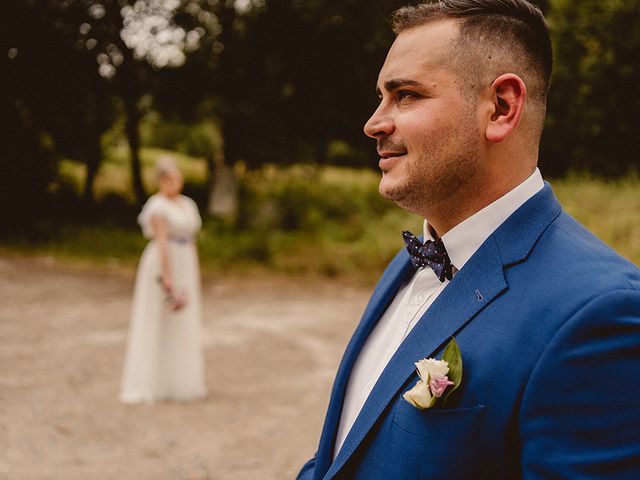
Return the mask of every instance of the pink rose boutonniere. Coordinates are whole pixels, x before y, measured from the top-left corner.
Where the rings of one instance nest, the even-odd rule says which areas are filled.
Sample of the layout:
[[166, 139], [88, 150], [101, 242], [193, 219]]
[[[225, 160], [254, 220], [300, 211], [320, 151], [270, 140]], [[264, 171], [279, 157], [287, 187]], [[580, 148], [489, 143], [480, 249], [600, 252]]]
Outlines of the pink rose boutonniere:
[[413, 388], [402, 395], [404, 399], [417, 408], [423, 410], [433, 407], [441, 397], [444, 404], [448, 397], [460, 384], [462, 380], [462, 361], [460, 351], [455, 338], [452, 337], [444, 352], [441, 360], [437, 360], [433, 358], [425, 358], [415, 363], [418, 375], [420, 379]]

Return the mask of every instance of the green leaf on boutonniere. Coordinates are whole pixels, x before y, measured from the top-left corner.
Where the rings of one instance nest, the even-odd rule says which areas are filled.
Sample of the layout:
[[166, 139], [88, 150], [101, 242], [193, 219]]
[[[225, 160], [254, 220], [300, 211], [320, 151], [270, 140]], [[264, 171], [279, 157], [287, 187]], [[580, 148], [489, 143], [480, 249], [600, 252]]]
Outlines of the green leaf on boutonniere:
[[463, 367], [461, 353], [458, 345], [454, 337], [451, 337], [451, 339], [444, 351], [442, 359], [447, 362], [449, 367], [448, 378], [453, 384], [445, 392], [443, 396], [443, 402], [445, 404], [450, 394], [458, 388], [462, 381], [463, 371]]

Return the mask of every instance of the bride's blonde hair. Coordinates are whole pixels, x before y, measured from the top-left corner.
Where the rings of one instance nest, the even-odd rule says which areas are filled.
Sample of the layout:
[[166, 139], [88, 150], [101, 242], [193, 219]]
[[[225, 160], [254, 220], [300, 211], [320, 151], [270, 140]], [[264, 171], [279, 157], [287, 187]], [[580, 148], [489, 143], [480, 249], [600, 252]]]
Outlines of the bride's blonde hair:
[[180, 173], [180, 170], [176, 163], [175, 158], [169, 155], [163, 155], [157, 159], [155, 166], [155, 171], [156, 179], [158, 180], [168, 173], [176, 171]]

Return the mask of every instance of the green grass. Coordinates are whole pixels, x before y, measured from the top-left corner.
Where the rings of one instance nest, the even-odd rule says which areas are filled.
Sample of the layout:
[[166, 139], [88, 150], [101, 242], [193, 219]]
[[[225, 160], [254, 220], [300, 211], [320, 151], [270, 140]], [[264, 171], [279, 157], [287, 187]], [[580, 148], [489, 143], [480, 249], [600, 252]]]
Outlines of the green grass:
[[[330, 167], [297, 166], [285, 169], [268, 166], [258, 171], [239, 171], [240, 195], [240, 212], [234, 220], [218, 220], [206, 217], [198, 242], [203, 272], [231, 273], [262, 270], [293, 275], [317, 275], [343, 278], [366, 284], [372, 284], [402, 244], [400, 233], [404, 228], [420, 233], [422, 220], [401, 210], [378, 195], [378, 174], [372, 171]], [[633, 176], [616, 181], [607, 181], [590, 177], [573, 176], [567, 179], [552, 181], [553, 188], [566, 209], [600, 238], [636, 264], [640, 264], [640, 178]], [[31, 254], [46, 255], [73, 262], [134, 266], [145, 244], [134, 219], [137, 212], [130, 210], [127, 222], [114, 222], [106, 216], [89, 221], [49, 220], [39, 227], [38, 241], [17, 238], [4, 244], [5, 248]], [[97, 186], [97, 197], [107, 199], [114, 193], [128, 198], [128, 172], [124, 163], [115, 157], [101, 171]], [[204, 191], [206, 179], [206, 165], [203, 160], [180, 156], [179, 160], [192, 189]], [[60, 170], [66, 181], [79, 187], [82, 176], [78, 165], [66, 161]], [[142, 156], [150, 192], [153, 161], [164, 151], [144, 150]]]
[[[95, 196], [99, 200], [108, 195], [116, 194], [130, 202], [134, 200], [133, 196], [131, 174], [128, 164], [128, 150], [124, 146], [112, 149], [101, 166], [95, 181]], [[141, 159], [143, 183], [147, 192], [152, 192], [156, 189], [154, 175], [154, 165], [158, 158], [164, 155], [172, 155], [184, 174], [186, 183], [202, 186], [207, 178], [207, 165], [205, 159], [189, 157], [181, 153], [152, 148], [143, 148], [140, 155]], [[60, 180], [71, 185], [76, 193], [80, 193], [86, 176], [86, 170], [83, 164], [68, 159], [62, 161], [59, 166], [59, 176]]]
[[134, 230], [118, 226], [106, 225], [69, 225], [59, 228], [45, 240], [15, 239], [0, 244], [0, 255], [17, 253], [23, 255], [43, 257], [51, 257], [70, 265], [89, 265], [130, 268], [134, 268], [146, 242], [144, 238]]
[[241, 210], [234, 226], [230, 228], [220, 222], [208, 221], [199, 240], [202, 264], [223, 269], [247, 268], [257, 264], [274, 271], [297, 275], [319, 275], [358, 278], [370, 284], [398, 250], [399, 233], [403, 228], [420, 229], [421, 221], [416, 217], [403, 212], [377, 194], [378, 177], [375, 172], [332, 167], [322, 169], [306, 166], [297, 166], [287, 169], [268, 167], [241, 175]]
[[607, 181], [592, 177], [574, 175], [566, 179], [551, 182], [554, 189], [564, 208], [599, 238], [612, 247], [623, 256], [640, 266], [640, 177], [634, 175], [615, 181]]

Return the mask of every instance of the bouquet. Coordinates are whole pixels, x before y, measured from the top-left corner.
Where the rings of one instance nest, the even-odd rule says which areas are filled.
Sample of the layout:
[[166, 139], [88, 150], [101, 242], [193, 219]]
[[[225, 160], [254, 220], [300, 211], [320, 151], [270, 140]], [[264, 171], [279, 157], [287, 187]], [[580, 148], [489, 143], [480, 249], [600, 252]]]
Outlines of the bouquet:
[[[182, 289], [178, 290], [174, 289], [167, 292], [165, 298], [165, 302], [172, 311], [177, 311], [183, 308], [187, 303], [187, 298], [186, 291]], [[157, 279], [158, 283], [162, 286], [162, 276], [158, 276]]]
[[181, 309], [186, 305], [187, 301], [186, 292], [183, 290], [176, 290], [178, 291], [168, 293], [165, 299], [166, 303], [172, 311], [177, 311]]

